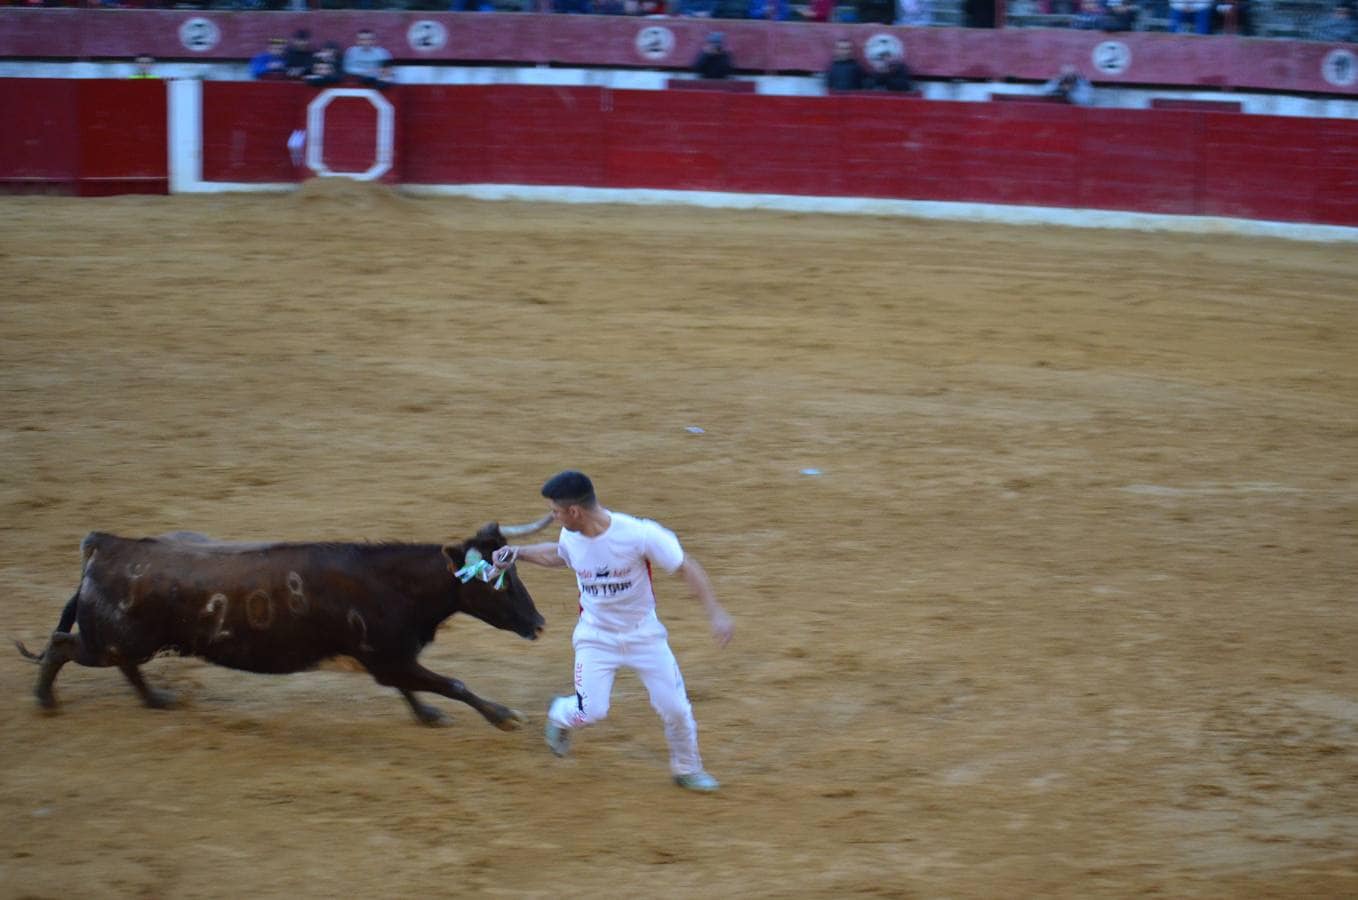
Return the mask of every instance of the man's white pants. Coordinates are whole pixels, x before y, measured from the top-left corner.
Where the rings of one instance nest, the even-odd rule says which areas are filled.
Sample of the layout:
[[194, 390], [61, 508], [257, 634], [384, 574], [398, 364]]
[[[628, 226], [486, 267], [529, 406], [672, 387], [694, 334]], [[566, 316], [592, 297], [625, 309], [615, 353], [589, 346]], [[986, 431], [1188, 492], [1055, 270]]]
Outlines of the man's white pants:
[[557, 697], [547, 715], [557, 725], [573, 729], [599, 722], [607, 716], [615, 673], [621, 667], [632, 668], [637, 672], [649, 694], [651, 705], [661, 717], [670, 752], [670, 769], [675, 776], [703, 771], [698, 748], [696, 724], [677, 662], [667, 642], [667, 631], [662, 623], [653, 615], [633, 630], [624, 632], [606, 630], [580, 620], [573, 634], [576, 697]]

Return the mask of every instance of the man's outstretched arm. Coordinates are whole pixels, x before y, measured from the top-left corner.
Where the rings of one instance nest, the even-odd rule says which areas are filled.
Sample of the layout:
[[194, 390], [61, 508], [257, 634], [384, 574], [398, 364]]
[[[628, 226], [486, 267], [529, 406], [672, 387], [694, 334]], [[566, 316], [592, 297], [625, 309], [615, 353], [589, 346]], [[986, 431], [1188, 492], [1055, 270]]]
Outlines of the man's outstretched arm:
[[557, 551], [557, 542], [545, 542], [531, 545], [508, 546], [496, 551], [492, 560], [498, 565], [503, 562], [506, 566], [516, 559], [549, 568], [558, 568], [566, 566], [566, 561], [560, 557]]

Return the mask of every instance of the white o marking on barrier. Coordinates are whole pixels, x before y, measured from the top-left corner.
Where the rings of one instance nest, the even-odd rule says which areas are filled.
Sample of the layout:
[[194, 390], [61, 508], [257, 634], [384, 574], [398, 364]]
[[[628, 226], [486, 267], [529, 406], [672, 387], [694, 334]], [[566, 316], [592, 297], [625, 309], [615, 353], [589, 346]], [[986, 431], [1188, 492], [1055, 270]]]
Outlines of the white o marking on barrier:
[[639, 55], [650, 60], [662, 60], [668, 57], [672, 52], [676, 43], [673, 32], [668, 27], [658, 26], [650, 26], [639, 30], [635, 38], [635, 47]]
[[1358, 57], [1350, 50], [1337, 48], [1329, 51], [1323, 59], [1321, 67], [1322, 75], [1327, 83], [1340, 87], [1352, 86], [1358, 79]]
[[[363, 181], [375, 180], [391, 168], [394, 154], [394, 109], [389, 101], [375, 90], [341, 88], [322, 91], [308, 106], [308, 118], [306, 148], [306, 164], [320, 176], [341, 176]], [[333, 172], [324, 162], [325, 110], [331, 102], [339, 97], [353, 97], [365, 99], [377, 110], [376, 147], [374, 164], [368, 169], [358, 173]]]
[[447, 30], [442, 23], [432, 20], [418, 20], [411, 24], [407, 32], [407, 41], [410, 47], [417, 52], [428, 53], [443, 49], [447, 42]]
[[1125, 43], [1118, 41], [1104, 41], [1097, 45], [1091, 53], [1091, 62], [1094, 68], [1101, 73], [1108, 75], [1120, 75], [1127, 71], [1132, 61], [1132, 54], [1130, 48]]
[[897, 37], [888, 33], [877, 33], [868, 38], [864, 45], [864, 57], [870, 60], [893, 59], [905, 59], [904, 47]]
[[178, 34], [182, 45], [188, 50], [200, 53], [213, 49], [220, 41], [220, 31], [217, 25], [209, 19], [201, 17], [194, 17], [188, 19], [181, 24], [178, 30]]

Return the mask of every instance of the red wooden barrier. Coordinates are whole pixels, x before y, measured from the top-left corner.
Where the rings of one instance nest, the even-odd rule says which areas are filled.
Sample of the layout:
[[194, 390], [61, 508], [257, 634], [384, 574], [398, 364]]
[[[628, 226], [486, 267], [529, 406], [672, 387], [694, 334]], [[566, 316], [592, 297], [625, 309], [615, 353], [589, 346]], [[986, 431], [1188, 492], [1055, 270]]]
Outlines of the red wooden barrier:
[[99, 81], [60, 79], [0, 79], [0, 122], [4, 123], [0, 147], [0, 186], [12, 191], [37, 191], [89, 195], [168, 192], [167, 115], [165, 84], [154, 80]]
[[1090, 109], [1058, 104], [989, 104], [937, 102], [878, 95], [819, 98], [503, 86], [499, 87], [402, 88], [403, 180], [412, 183], [493, 183], [651, 188], [959, 201], [1227, 216], [1358, 226], [1358, 122], [1185, 111]]
[[[347, 47], [360, 27], [370, 27], [399, 61], [438, 63], [478, 62], [687, 69], [714, 22], [690, 19], [475, 13], [413, 13], [365, 11], [247, 12], [156, 10], [7, 9], [0, 9], [0, 57], [62, 59], [130, 58], [144, 52], [162, 59], [245, 60], [264, 49], [269, 38], [307, 27], [316, 45], [331, 40]], [[989, 29], [927, 28], [721, 20], [737, 68], [749, 72], [821, 72], [828, 64], [836, 37], [898, 44], [915, 73], [930, 78], [1046, 80], [1068, 62], [1099, 83], [1215, 86], [1358, 96], [1358, 57], [1353, 46], [1221, 36], [1209, 38], [1158, 33], [1108, 33], [1070, 29]]]
[[[399, 148], [389, 178], [409, 183], [486, 183], [692, 190], [978, 202], [1220, 216], [1358, 226], [1358, 121], [1258, 116], [1213, 111], [1091, 109], [1054, 104], [956, 103], [867, 94], [830, 97], [782, 97], [695, 91], [644, 91], [516, 86], [402, 86], [386, 94]], [[165, 86], [158, 82], [0, 79], [0, 113], [7, 126], [0, 148], [0, 184], [91, 193], [164, 189], [167, 174]], [[293, 182], [305, 175], [288, 153], [288, 135], [315, 118], [316, 98], [330, 96], [335, 120], [326, 126], [323, 163], [335, 171], [375, 170], [374, 130], [381, 118], [371, 94], [326, 96], [296, 83], [220, 82], [203, 85], [202, 177], [215, 183]]]

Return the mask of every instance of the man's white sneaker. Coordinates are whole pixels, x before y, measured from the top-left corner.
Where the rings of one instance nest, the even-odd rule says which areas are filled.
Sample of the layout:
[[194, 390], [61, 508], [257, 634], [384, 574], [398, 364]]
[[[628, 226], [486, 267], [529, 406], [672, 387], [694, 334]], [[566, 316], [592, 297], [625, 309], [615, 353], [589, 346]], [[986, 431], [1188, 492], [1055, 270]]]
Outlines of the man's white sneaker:
[[571, 740], [570, 729], [555, 724], [550, 717], [551, 702], [548, 706], [549, 713], [544, 729], [544, 736], [545, 742], [555, 756], [564, 757], [569, 754]]
[[673, 776], [675, 784], [682, 788], [693, 791], [709, 793], [717, 791], [720, 786], [718, 781], [708, 773], [701, 771], [700, 772]]

